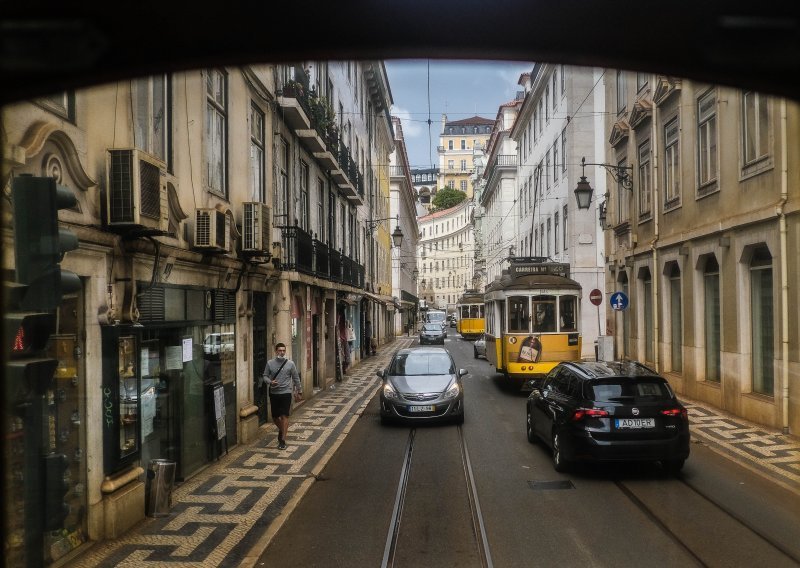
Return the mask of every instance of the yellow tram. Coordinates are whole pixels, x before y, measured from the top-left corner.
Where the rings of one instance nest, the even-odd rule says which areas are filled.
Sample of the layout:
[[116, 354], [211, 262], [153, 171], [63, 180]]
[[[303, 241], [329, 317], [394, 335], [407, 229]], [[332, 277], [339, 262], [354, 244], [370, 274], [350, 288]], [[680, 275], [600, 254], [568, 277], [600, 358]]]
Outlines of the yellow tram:
[[581, 359], [580, 309], [581, 284], [569, 278], [569, 264], [553, 262], [541, 257], [515, 257], [510, 259], [510, 266], [507, 273], [487, 287], [484, 297], [486, 308], [486, 357], [511, 382], [521, 386], [530, 379], [540, 379], [561, 361]]
[[459, 299], [456, 305], [456, 330], [464, 339], [473, 339], [477, 338], [484, 333], [485, 329], [484, 304], [483, 294], [476, 291], [466, 291]]

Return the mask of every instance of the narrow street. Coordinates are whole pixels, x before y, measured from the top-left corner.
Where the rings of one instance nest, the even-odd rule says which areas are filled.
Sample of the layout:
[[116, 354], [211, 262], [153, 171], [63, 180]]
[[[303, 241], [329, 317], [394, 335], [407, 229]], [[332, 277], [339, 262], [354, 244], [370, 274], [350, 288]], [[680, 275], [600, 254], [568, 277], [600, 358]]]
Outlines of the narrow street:
[[[554, 472], [547, 449], [527, 442], [524, 431], [524, 395], [508, 391], [486, 361], [473, 359], [471, 343], [460, 339], [451, 330], [446, 345], [459, 365], [471, 372], [465, 379], [467, 413], [463, 431], [476, 480], [477, 494], [494, 566], [568, 565], [583, 564], [602, 566], [632, 565], [644, 558], [653, 566], [721, 566], [744, 565], [794, 566], [800, 561], [800, 526], [795, 522], [800, 508], [800, 497], [729, 461], [698, 442], [680, 478], [667, 477], [657, 465], [633, 464], [581, 468], [567, 476]], [[260, 566], [382, 566], [410, 426], [381, 427], [375, 396], [340, 448], [255, 565]], [[466, 480], [459, 453], [456, 425], [415, 426], [415, 445], [393, 566], [481, 566], [477, 545], [479, 534], [469, 512]]]

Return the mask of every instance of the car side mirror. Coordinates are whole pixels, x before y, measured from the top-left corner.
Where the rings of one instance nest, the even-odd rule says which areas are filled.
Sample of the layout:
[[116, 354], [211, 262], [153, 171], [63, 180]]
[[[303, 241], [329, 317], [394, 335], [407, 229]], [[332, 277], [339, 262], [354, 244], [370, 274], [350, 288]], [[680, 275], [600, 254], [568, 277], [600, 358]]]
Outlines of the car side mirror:
[[376, 375], [382, 379], [384, 378], [384, 370], [377, 370], [376, 373]]
[[459, 377], [462, 377], [468, 374], [468, 373], [466, 369], [459, 369], [458, 373]]

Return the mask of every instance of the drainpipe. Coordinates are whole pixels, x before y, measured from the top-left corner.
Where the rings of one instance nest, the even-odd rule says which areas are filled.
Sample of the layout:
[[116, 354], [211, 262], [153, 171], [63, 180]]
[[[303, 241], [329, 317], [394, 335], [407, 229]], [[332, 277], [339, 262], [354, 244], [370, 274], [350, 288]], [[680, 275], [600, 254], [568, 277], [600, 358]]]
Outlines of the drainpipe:
[[776, 210], [778, 217], [780, 241], [781, 293], [781, 299], [784, 315], [781, 322], [782, 394], [782, 425], [784, 434], [789, 434], [789, 325], [788, 311], [789, 293], [787, 247], [787, 228], [786, 215], [784, 209], [788, 199], [788, 160], [787, 137], [787, 113], [786, 100], [782, 98], [780, 107], [781, 151], [781, 198]]
[[657, 120], [658, 106], [654, 104], [651, 125], [651, 138], [653, 173], [652, 172], [653, 192], [651, 202], [654, 224], [654, 236], [650, 243], [652, 254], [652, 260], [653, 274], [651, 275], [653, 287], [654, 357], [654, 363], [656, 372], [660, 373], [659, 340], [660, 323], [659, 314], [659, 287], [658, 252], [657, 245], [659, 238], [659, 215], [658, 182], [659, 178], [658, 171], [658, 137]]

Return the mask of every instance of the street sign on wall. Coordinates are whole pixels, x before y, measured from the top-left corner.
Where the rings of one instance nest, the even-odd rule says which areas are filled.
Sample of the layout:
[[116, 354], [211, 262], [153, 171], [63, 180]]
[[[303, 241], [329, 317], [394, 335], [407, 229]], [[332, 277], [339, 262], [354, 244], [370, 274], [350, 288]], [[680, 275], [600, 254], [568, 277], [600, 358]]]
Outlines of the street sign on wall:
[[594, 289], [589, 293], [589, 298], [591, 303], [596, 306], [600, 306], [602, 302], [602, 292], [598, 289]]
[[620, 311], [624, 310], [628, 307], [629, 301], [627, 296], [624, 292], [618, 291], [612, 294], [609, 299], [610, 305], [613, 310]]

